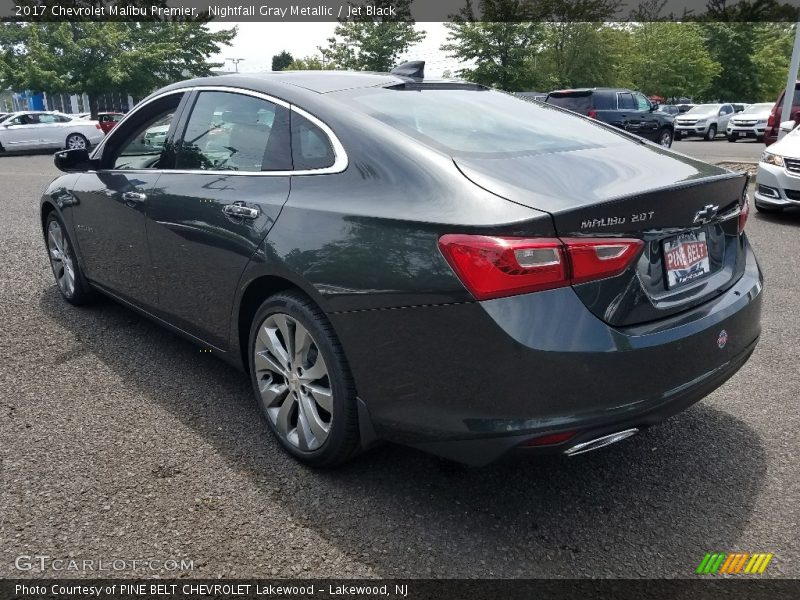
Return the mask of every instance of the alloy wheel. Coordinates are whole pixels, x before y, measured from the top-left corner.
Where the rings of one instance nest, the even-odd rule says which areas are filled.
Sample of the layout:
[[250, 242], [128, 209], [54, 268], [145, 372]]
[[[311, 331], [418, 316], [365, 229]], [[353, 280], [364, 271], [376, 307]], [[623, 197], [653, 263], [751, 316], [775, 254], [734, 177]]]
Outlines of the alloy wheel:
[[297, 449], [307, 452], [319, 449], [325, 442], [330, 432], [333, 416], [333, 395], [327, 367], [317, 344], [308, 330], [294, 318], [281, 312], [267, 316], [259, 327], [254, 346], [254, 368], [261, 401], [270, 421], [278, 435]]
[[672, 141], [672, 136], [669, 131], [666, 130], [661, 133], [658, 140], [658, 144], [662, 146], [667, 148], [671, 147]]
[[64, 294], [68, 297], [74, 296], [75, 288], [75, 267], [70, 252], [68, 239], [65, 235], [59, 223], [55, 219], [48, 225], [48, 247], [51, 265], [59, 287]]
[[82, 136], [78, 134], [74, 134], [69, 136], [67, 140], [67, 145], [68, 149], [86, 149], [87, 145], [86, 139]]

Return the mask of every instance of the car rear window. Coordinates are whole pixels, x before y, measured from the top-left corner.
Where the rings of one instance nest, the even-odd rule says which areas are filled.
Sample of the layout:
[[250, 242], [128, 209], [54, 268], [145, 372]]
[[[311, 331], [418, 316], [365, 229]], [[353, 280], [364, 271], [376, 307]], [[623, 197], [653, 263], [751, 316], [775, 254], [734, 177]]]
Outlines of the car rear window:
[[587, 114], [592, 107], [592, 94], [576, 94], [572, 93], [570, 94], [549, 94], [545, 102], [582, 114]]
[[534, 103], [498, 91], [457, 89], [399, 90], [380, 88], [363, 88], [345, 92], [349, 105], [428, 145], [451, 155], [494, 156], [543, 153], [600, 147], [624, 141], [624, 136], [596, 122], [563, 112], [545, 104]]

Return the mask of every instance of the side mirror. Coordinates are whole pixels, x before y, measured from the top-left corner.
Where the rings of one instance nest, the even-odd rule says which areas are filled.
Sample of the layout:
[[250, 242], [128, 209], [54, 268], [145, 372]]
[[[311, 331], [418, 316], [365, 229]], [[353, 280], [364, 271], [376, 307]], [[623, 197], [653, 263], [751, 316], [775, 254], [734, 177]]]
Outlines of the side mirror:
[[54, 156], [54, 164], [60, 171], [68, 173], [75, 172], [85, 172], [96, 168], [96, 161], [90, 159], [88, 150], [84, 149], [70, 149], [57, 152]]
[[781, 132], [788, 133], [795, 129], [795, 121], [791, 120], [787, 121], [785, 121], [780, 123], [779, 129]]
[[651, 112], [657, 111], [659, 107], [659, 103], [655, 102], [652, 102], [651, 105], [651, 109], [650, 107]]

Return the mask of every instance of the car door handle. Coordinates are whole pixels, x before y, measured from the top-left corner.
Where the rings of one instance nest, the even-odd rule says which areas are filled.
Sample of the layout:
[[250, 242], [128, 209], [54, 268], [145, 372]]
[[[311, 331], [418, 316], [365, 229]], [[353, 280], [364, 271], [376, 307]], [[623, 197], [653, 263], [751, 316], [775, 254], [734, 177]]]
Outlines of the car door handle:
[[138, 192], [124, 192], [122, 195], [123, 200], [126, 202], [134, 202], [138, 203], [140, 202], [144, 202], [147, 198], [146, 194]]
[[226, 205], [222, 209], [225, 214], [236, 217], [251, 219], [256, 219], [259, 215], [259, 210], [256, 208], [246, 207], [243, 203], [238, 202]]

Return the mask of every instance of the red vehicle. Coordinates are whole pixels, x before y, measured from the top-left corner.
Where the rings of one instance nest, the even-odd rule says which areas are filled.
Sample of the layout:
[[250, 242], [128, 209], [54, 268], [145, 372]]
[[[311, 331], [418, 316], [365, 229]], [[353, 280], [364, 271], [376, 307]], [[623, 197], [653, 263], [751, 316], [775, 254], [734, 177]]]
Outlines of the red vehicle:
[[110, 112], [98, 112], [98, 120], [100, 127], [104, 133], [108, 133], [124, 116], [124, 113]]
[[[765, 132], [764, 139], [765, 145], [768, 146], [777, 141], [785, 92], [784, 89], [780, 94], [770, 113]], [[796, 81], [795, 88], [790, 115], [790, 119], [800, 123], [800, 81]]]

